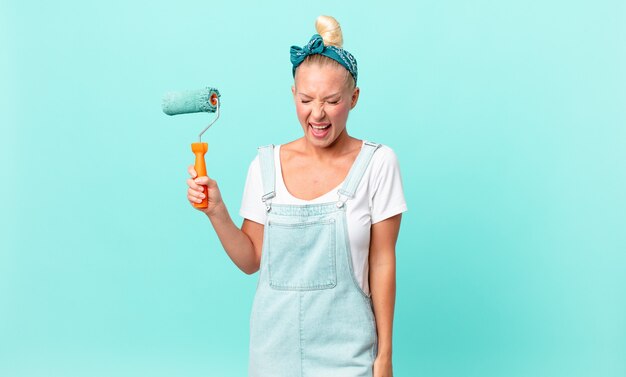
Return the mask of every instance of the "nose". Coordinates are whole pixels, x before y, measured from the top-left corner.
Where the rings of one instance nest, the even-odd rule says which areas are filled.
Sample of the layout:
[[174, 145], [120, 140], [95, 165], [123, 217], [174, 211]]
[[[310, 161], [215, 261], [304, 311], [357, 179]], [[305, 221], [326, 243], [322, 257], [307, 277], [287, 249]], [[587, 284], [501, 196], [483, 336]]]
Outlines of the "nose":
[[317, 102], [313, 107], [311, 113], [313, 119], [316, 120], [321, 120], [324, 118], [325, 114], [323, 106], [323, 102]]

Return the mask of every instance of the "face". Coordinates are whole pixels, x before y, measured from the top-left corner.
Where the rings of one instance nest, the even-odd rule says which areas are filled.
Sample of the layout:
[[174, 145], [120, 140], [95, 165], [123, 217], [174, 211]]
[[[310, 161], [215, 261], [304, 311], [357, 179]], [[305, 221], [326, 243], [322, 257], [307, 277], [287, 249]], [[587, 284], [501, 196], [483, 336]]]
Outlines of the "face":
[[356, 105], [359, 94], [359, 88], [352, 89], [346, 82], [344, 68], [328, 65], [309, 64], [298, 67], [295, 80], [295, 84], [292, 88], [298, 119], [304, 131], [305, 140], [315, 147], [327, 147], [333, 145], [336, 141], [349, 137], [345, 131], [349, 111]]

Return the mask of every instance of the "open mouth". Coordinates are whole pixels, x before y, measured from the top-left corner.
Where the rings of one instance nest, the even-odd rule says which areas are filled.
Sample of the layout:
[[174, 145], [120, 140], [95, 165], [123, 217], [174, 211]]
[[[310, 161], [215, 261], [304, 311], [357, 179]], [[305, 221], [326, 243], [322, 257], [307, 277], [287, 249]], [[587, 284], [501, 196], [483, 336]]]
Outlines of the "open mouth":
[[331, 126], [331, 124], [322, 124], [316, 125], [309, 123], [310, 129], [311, 127], [311, 132], [314, 136], [318, 138], [322, 138], [326, 136], [328, 133]]

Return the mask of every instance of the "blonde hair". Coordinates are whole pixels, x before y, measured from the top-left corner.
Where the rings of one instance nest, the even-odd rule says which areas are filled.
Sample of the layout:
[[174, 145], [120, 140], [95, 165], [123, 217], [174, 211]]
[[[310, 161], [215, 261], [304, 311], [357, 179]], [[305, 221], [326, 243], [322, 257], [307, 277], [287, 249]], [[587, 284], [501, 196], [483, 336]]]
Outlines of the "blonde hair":
[[317, 32], [323, 39], [325, 46], [332, 45], [341, 48], [343, 47], [343, 39], [341, 27], [336, 19], [330, 16], [320, 15], [316, 20], [315, 25]]
[[[341, 27], [337, 20], [331, 16], [321, 15], [316, 20], [315, 25], [317, 33], [322, 37], [325, 46], [335, 46], [343, 49], [343, 37]], [[309, 65], [332, 66], [341, 67], [345, 72], [345, 79], [346, 83], [352, 90], [357, 86], [354, 79], [350, 72], [338, 62], [320, 54], [314, 54], [306, 57], [301, 65]]]

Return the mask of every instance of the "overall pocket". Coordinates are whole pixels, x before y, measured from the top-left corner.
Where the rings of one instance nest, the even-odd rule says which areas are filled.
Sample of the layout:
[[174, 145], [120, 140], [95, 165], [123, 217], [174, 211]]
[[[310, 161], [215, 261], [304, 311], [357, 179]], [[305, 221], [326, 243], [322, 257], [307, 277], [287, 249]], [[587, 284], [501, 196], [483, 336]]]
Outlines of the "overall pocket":
[[283, 223], [272, 221], [268, 221], [268, 269], [270, 286], [275, 289], [284, 290], [312, 290], [327, 289], [335, 287], [337, 282], [336, 263], [336, 230], [334, 218], [315, 221], [294, 223]]

